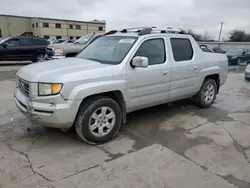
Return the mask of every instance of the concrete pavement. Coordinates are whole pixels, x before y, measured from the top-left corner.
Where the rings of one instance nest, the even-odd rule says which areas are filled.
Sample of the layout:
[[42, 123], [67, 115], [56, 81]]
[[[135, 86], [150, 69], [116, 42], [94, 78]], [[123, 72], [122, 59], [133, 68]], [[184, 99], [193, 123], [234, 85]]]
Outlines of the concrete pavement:
[[218, 96], [216, 102], [211, 108], [203, 109], [194, 106], [190, 100], [184, 100], [143, 110], [129, 114], [127, 123], [121, 129], [117, 137], [111, 142], [96, 146], [90, 146], [80, 141], [75, 133], [64, 133], [59, 130], [42, 127], [31, 123], [28, 119], [18, 112], [13, 101], [13, 92], [15, 85], [15, 72], [18, 67], [14, 68], [0, 67], [0, 187], [17, 188], [31, 188], [36, 187], [49, 188], [84, 187], [94, 188], [143, 187], [162, 188], [167, 187], [182, 188], [231, 188], [235, 187], [244, 188], [250, 188], [250, 118], [249, 114], [250, 108], [250, 83], [245, 81], [242, 72], [238, 71], [229, 73], [227, 82]]

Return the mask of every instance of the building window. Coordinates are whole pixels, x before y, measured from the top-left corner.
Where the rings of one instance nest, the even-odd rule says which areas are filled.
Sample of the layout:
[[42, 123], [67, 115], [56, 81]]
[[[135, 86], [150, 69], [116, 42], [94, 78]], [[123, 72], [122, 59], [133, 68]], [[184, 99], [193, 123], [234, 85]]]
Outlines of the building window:
[[72, 36], [70, 36], [70, 40], [73, 40], [74, 37]]
[[73, 29], [73, 24], [69, 24], [69, 29]]
[[2, 38], [2, 31], [0, 27], [0, 38]]
[[55, 24], [55, 28], [61, 28], [61, 24], [57, 23]]
[[77, 36], [76, 39], [79, 39], [80, 37], [81, 36]]
[[45, 28], [49, 28], [49, 23], [43, 23], [43, 27]]
[[36, 23], [36, 27], [38, 28], [38, 23]]
[[61, 39], [63, 37], [61, 36], [56, 36], [56, 39]]
[[99, 31], [103, 31], [103, 27], [99, 26], [98, 29]]
[[46, 36], [45, 34], [44, 39], [49, 39], [51, 37], [47, 35]]
[[34, 26], [36, 25], [32, 24], [32, 28], [36, 27]]
[[76, 25], [76, 29], [79, 30], [81, 29], [81, 25]]

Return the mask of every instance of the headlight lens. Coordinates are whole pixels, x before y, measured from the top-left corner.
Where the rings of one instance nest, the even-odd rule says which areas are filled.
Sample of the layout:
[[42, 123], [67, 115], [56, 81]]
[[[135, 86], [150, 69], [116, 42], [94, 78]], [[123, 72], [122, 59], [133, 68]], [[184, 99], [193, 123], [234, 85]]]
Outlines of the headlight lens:
[[232, 56], [231, 59], [236, 59], [238, 57], [236, 56]]
[[60, 93], [62, 89], [62, 86], [64, 85], [60, 84], [55, 84], [39, 83], [38, 86], [38, 95], [41, 96], [55, 95]]
[[54, 49], [54, 55], [57, 56], [63, 56], [64, 52], [62, 48], [58, 49]]

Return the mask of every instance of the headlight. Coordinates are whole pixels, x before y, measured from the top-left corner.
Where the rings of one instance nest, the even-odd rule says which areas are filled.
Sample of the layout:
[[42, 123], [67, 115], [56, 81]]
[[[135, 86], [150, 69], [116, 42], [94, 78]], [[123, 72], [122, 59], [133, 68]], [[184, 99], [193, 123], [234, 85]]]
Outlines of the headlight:
[[54, 49], [54, 55], [57, 56], [63, 56], [64, 54], [64, 52], [62, 48], [58, 49]]
[[236, 59], [238, 57], [236, 56], [232, 56], [231, 59]]
[[55, 95], [60, 93], [62, 89], [62, 86], [64, 85], [60, 84], [53, 84], [43, 83], [39, 83], [38, 86], [38, 95], [41, 96]]

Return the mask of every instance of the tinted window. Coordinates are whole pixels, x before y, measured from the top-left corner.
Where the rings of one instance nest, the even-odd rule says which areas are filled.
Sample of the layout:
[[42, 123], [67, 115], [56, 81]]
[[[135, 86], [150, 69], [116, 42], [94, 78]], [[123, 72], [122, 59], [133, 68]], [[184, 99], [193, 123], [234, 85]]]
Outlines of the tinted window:
[[43, 27], [45, 28], [49, 28], [49, 23], [43, 23]]
[[145, 41], [140, 47], [135, 55], [136, 56], [143, 56], [148, 58], [149, 64], [150, 65], [161, 64], [165, 62], [165, 47], [164, 40], [162, 39], [152, 39]]
[[[50, 43], [46, 40], [40, 39], [39, 40], [33, 39], [33, 42], [38, 45], [47, 45]], [[48, 37], [49, 37], [49, 36], [48, 35]]]
[[19, 39], [10, 39], [12, 40], [8, 40], [6, 43], [8, 47], [15, 47], [19, 46]]
[[174, 57], [175, 61], [184, 61], [191, 60], [193, 56], [193, 49], [189, 39], [177, 38], [171, 38], [171, 44]]
[[81, 29], [81, 25], [76, 25], [76, 29], [80, 30]]
[[69, 24], [69, 29], [73, 29], [73, 25], [71, 24]]
[[57, 23], [55, 24], [55, 28], [61, 28], [61, 24]]
[[20, 39], [20, 45], [23, 46], [27, 46], [36, 45], [36, 42], [31, 39], [27, 39], [23, 38], [25, 39]]

